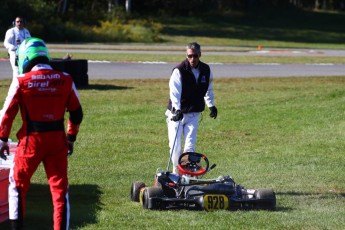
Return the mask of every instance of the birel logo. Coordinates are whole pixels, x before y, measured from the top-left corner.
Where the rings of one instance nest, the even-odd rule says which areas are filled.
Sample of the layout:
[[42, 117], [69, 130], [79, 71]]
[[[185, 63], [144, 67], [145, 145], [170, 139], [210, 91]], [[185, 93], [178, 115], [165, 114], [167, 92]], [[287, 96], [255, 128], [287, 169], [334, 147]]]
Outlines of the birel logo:
[[49, 85], [49, 81], [44, 81], [46, 82], [28, 82], [28, 88], [35, 88], [44, 87], [48, 87]]
[[[48, 74], [46, 75], [32, 75], [31, 78], [32, 81], [29, 81], [28, 84], [28, 88], [40, 88], [41, 92], [43, 90], [48, 90], [45, 88], [52, 87], [63, 86], [65, 82], [61, 77], [60, 74]], [[57, 89], [53, 88], [51, 88], [55, 91]], [[46, 80], [47, 81], [42, 81], [42, 80]]]

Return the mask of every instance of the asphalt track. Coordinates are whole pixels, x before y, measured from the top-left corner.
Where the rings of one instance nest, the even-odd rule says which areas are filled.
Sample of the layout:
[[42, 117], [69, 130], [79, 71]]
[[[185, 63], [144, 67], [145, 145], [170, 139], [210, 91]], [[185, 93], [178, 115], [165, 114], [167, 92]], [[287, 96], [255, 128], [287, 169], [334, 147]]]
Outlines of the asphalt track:
[[[256, 63], [248, 64], [235, 64], [209, 63], [215, 78], [237, 78], [260, 77], [289, 77], [293, 76], [297, 77], [318, 76], [345, 76], [345, 64], [324, 63], [314, 64], [288, 64], [270, 63], [260, 64]], [[98, 60], [88, 60], [88, 71], [89, 79], [169, 79], [172, 69], [177, 63], [153, 62], [110, 62]], [[217, 50], [211, 47], [206, 47], [205, 51], [203, 55], [242, 55], [285, 56], [338, 56], [342, 59], [345, 55], [345, 50], [287, 50], [268, 50], [240, 52], [232, 51], [226, 51], [226, 49]], [[73, 47], [73, 49], [60, 48], [55, 46], [49, 50], [53, 52], [57, 51], [66, 53], [81, 52], [140, 53], [144, 55], [148, 53], [154, 53], [159, 54], [168, 52], [165, 50], [142, 50], [142, 48], [133, 49], [131, 46], [123, 47], [120, 49], [103, 49], [103, 46], [98, 50], [96, 45], [91, 49], [80, 49]], [[11, 79], [11, 68], [8, 59], [0, 59], [0, 79]], [[168, 53], [181, 53], [181, 61], [184, 57], [184, 51], [170, 51]], [[177, 47], [170, 47], [169, 49], [173, 49]]]

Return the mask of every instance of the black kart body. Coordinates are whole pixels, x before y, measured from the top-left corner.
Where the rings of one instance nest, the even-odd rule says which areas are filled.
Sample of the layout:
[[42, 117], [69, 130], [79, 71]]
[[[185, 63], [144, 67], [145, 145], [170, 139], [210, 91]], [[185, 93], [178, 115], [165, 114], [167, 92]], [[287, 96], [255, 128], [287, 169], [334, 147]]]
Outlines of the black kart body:
[[[189, 167], [185, 166], [180, 168], [183, 173], [177, 173], [165, 172], [161, 169], [158, 169], [155, 176], [154, 185], [150, 187], [146, 187], [145, 183], [141, 181], [132, 182], [131, 186], [130, 199], [135, 202], [140, 202], [143, 208], [157, 210], [185, 209], [192, 210], [205, 210], [209, 211], [216, 210], [251, 210], [255, 209], [274, 210], [276, 207], [276, 197], [273, 189], [247, 189], [235, 182], [231, 176], [220, 176], [215, 179], [199, 179], [200, 175], [197, 176], [191, 172], [185, 170]], [[207, 166], [203, 173], [204, 174], [209, 171]], [[199, 168], [193, 172], [198, 172], [204, 168]], [[194, 162], [193, 167], [195, 170], [195, 165], [201, 165]], [[200, 154], [201, 157], [205, 155]], [[185, 173], [193, 174], [189, 175]]]

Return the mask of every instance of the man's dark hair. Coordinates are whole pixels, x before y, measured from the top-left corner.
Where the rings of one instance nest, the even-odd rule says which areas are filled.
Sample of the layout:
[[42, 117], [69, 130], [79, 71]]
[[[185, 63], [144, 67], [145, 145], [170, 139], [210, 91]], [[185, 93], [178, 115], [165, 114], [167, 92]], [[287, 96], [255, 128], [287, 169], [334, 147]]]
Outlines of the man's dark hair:
[[193, 42], [186, 45], [188, 46], [185, 48], [190, 49], [192, 49], [196, 51], [200, 56], [201, 52], [201, 47], [197, 42]]

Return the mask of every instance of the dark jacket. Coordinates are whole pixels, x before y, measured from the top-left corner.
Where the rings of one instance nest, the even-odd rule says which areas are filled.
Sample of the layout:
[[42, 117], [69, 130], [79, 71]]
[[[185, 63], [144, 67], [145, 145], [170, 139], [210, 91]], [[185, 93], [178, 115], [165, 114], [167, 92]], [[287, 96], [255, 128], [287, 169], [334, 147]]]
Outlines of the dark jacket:
[[[210, 67], [206, 64], [200, 61], [199, 62], [198, 66], [200, 73], [196, 81], [190, 65], [187, 59], [182, 62], [173, 69], [178, 68], [181, 75], [182, 84], [181, 105], [181, 110], [183, 113], [196, 112], [202, 112], [205, 108], [205, 104], [204, 97], [208, 90], [210, 79]], [[168, 109], [173, 111], [171, 100], [169, 100]]]

